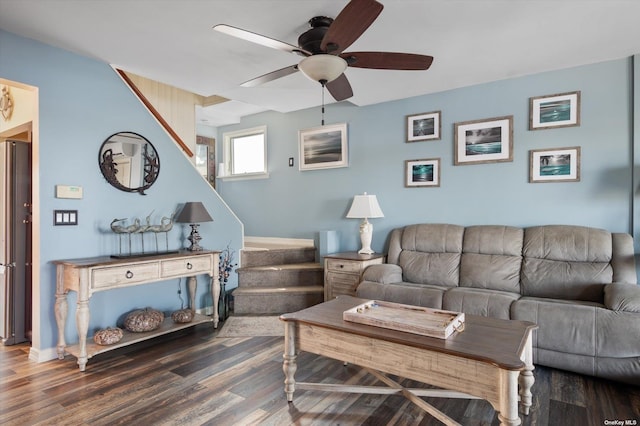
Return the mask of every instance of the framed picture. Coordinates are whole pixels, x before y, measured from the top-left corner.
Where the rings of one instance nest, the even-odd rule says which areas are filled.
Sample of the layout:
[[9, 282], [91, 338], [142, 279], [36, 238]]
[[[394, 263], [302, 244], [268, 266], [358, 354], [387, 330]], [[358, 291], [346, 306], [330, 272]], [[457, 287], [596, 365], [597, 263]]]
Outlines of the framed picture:
[[530, 152], [530, 174], [529, 183], [556, 182], [575, 182], [580, 181], [580, 163], [581, 147], [568, 147], [566, 148], [532, 150]]
[[414, 115], [410, 115], [406, 117], [407, 142], [413, 142], [429, 140], [437, 140], [441, 139], [441, 111], [435, 111], [433, 112], [425, 113]]
[[323, 126], [299, 131], [299, 170], [307, 170], [346, 167], [348, 166], [348, 156], [347, 123]]
[[455, 123], [454, 140], [454, 165], [460, 165], [497, 162], [508, 162], [513, 161], [513, 116], [504, 116], [495, 118]]
[[440, 187], [440, 158], [433, 158], [431, 159], [405, 160], [405, 187]]
[[529, 129], [534, 130], [563, 127], [580, 126], [580, 101], [581, 91], [564, 93], [535, 97], [530, 98], [530, 106]]

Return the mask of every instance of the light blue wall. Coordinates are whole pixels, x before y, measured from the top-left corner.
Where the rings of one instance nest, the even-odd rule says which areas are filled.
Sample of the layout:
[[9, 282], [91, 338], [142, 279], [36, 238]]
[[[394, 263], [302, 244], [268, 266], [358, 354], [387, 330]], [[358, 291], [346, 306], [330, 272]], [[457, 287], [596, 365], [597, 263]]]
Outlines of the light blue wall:
[[[41, 218], [40, 244], [41, 263], [33, 268], [40, 268], [41, 279], [39, 291], [41, 323], [33, 326], [40, 327], [41, 339], [33, 347], [44, 349], [56, 346], [57, 333], [53, 309], [55, 290], [55, 268], [51, 260], [115, 254], [118, 250], [117, 237], [108, 230], [113, 218], [144, 218], [153, 211], [153, 223], [158, 223], [161, 217], [169, 215], [187, 201], [202, 201], [215, 220], [201, 225], [202, 245], [212, 249], [221, 249], [231, 242], [231, 248], [237, 251], [241, 246], [242, 226], [218, 196], [200, 176], [177, 146], [157, 123], [109, 65], [5, 32], [0, 31], [0, 77], [39, 88], [40, 198], [38, 206]], [[149, 139], [160, 155], [160, 176], [145, 196], [120, 191], [110, 186], [102, 176], [98, 167], [98, 151], [103, 141], [110, 135], [119, 131], [133, 131]], [[90, 330], [115, 325], [115, 319], [131, 309], [148, 306], [167, 311], [181, 307], [177, 294], [178, 280], [159, 283], [94, 294], [91, 300]], [[78, 209], [78, 226], [52, 226], [54, 209]], [[83, 186], [84, 196], [81, 201], [54, 198], [56, 184]], [[184, 239], [190, 230], [188, 226], [176, 225], [169, 235], [169, 249], [178, 249], [189, 242]], [[211, 305], [207, 279], [199, 276], [196, 303], [198, 308]], [[68, 342], [76, 342], [74, 315], [70, 313], [66, 330]], [[71, 308], [75, 306], [75, 292], [69, 298]], [[184, 279], [181, 284], [184, 298], [186, 294]], [[153, 244], [149, 238], [146, 248]]]
[[[502, 224], [520, 226], [557, 223], [599, 227], [614, 231], [631, 232], [632, 196], [632, 62], [629, 58], [485, 84], [434, 94], [358, 108], [346, 103], [327, 105], [326, 124], [348, 122], [350, 167], [346, 168], [310, 171], [298, 171], [298, 130], [318, 126], [322, 116], [319, 108], [284, 114], [269, 112], [247, 117], [240, 124], [219, 128], [219, 142], [224, 132], [266, 124], [268, 128], [268, 154], [270, 179], [262, 180], [222, 181], [218, 187], [222, 196], [245, 224], [245, 234], [266, 237], [314, 238], [320, 230], [334, 230], [338, 233], [340, 250], [359, 249], [358, 220], [344, 218], [354, 194], [366, 192], [377, 196], [385, 217], [371, 220], [374, 225], [373, 249], [379, 252], [385, 251], [386, 237], [393, 228], [413, 223], [442, 222], [466, 225], [477, 224]], [[514, 116], [514, 162], [453, 166], [454, 123], [506, 115]], [[582, 97], [581, 125], [577, 127], [528, 131], [529, 97], [581, 90]], [[582, 146], [581, 181], [577, 183], [528, 183], [530, 149]], [[404, 160], [441, 157], [442, 171], [440, 188], [404, 188]], [[442, 110], [442, 139], [438, 141], [405, 143], [405, 115]], [[296, 157], [296, 167], [288, 168], [288, 157]]]

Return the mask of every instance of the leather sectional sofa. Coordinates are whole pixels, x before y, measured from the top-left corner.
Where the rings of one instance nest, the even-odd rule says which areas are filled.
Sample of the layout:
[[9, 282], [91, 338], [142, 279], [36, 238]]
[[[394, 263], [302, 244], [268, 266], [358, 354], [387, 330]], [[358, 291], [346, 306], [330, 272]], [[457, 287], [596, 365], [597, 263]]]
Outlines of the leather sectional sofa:
[[640, 288], [637, 284], [633, 243], [631, 235], [580, 226], [552, 225], [524, 228], [488, 225], [466, 227], [449, 224], [417, 224], [395, 229], [390, 235], [387, 264], [368, 266], [356, 294], [362, 298], [382, 300], [506, 319], [527, 320], [538, 324], [539, 328], [534, 335], [534, 363], [594, 376], [635, 384], [640, 383]]

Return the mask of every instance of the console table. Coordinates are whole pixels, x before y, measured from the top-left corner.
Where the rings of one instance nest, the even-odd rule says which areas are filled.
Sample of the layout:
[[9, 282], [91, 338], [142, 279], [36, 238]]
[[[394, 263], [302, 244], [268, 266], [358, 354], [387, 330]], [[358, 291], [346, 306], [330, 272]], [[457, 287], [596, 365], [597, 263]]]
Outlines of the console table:
[[[76, 356], [80, 371], [85, 371], [88, 359], [97, 354], [205, 322], [212, 322], [216, 329], [219, 319], [217, 310], [220, 288], [218, 276], [219, 251], [181, 251], [175, 253], [123, 258], [99, 257], [52, 261], [56, 266], [56, 297], [54, 310], [58, 329], [58, 338], [57, 351], [59, 359], [63, 359], [66, 352]], [[195, 309], [195, 296], [197, 283], [196, 276], [204, 273], [211, 277], [211, 291], [213, 302], [213, 319], [204, 315], [196, 314], [192, 322], [184, 324], [174, 324], [171, 318], [167, 318], [160, 328], [151, 332], [139, 333], [124, 332], [125, 336], [116, 345], [102, 346], [87, 342], [90, 314], [90, 299], [93, 293], [161, 281], [169, 279], [186, 277], [191, 309]], [[64, 334], [68, 310], [67, 295], [69, 291], [77, 292], [76, 322], [79, 344], [67, 347]]]

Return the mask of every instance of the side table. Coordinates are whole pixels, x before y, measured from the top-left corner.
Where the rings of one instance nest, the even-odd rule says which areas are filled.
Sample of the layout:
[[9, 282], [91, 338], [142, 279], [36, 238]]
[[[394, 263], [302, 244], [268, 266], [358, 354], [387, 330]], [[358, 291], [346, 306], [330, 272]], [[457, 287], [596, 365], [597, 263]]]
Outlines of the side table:
[[324, 258], [324, 301], [332, 300], [339, 295], [346, 295], [355, 296], [356, 289], [361, 280], [364, 271], [369, 265], [385, 263], [386, 255], [377, 253], [371, 254], [359, 254], [356, 252], [345, 252], [326, 255]]

